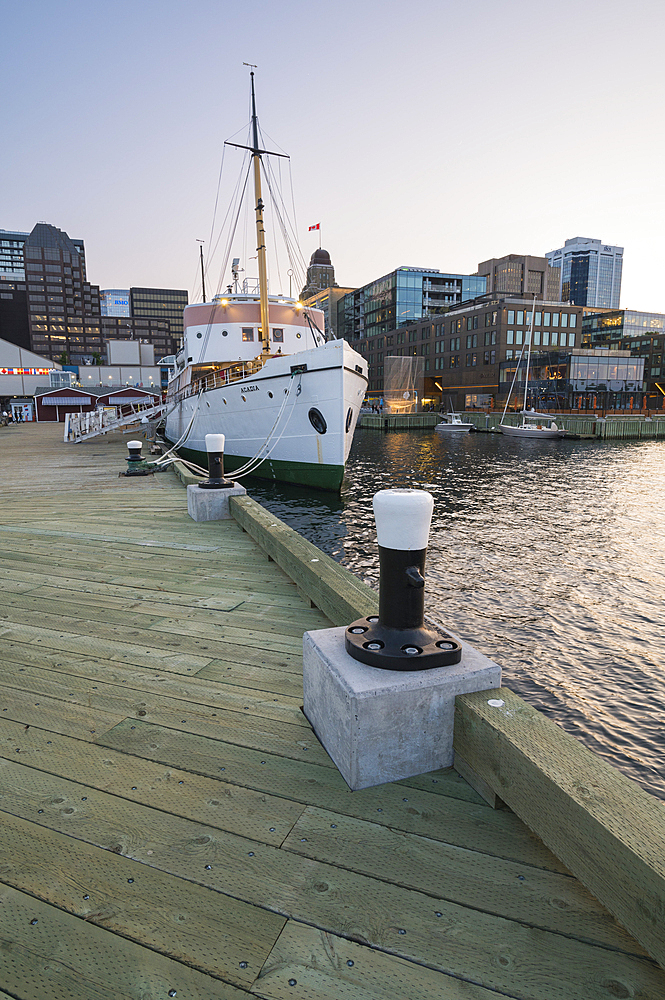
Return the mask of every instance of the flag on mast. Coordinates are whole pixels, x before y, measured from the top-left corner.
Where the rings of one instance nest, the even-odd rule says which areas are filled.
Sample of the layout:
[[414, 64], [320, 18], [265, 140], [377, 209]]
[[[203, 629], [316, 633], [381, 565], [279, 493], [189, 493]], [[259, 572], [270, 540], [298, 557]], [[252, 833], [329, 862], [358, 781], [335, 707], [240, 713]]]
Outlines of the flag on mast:
[[320, 230], [320, 223], [317, 223], [317, 224], [310, 226], [308, 231]]

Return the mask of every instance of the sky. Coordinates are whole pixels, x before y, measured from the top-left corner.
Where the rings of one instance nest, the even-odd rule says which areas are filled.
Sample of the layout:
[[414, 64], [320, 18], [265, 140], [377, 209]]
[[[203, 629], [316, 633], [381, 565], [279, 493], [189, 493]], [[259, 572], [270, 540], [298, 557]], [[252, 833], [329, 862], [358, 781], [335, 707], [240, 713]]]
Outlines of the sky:
[[[0, 59], [3, 81], [0, 171], [0, 229], [28, 231], [41, 220], [85, 240], [88, 279], [106, 289], [145, 286], [186, 288], [199, 297], [198, 240], [203, 240], [209, 263], [208, 290], [222, 287], [223, 236], [216, 243], [244, 154], [224, 146], [224, 139], [244, 143], [249, 115], [248, 63], [256, 64], [257, 109], [268, 148], [289, 153], [290, 161], [273, 161], [296, 205], [296, 233], [306, 261], [319, 243], [309, 226], [320, 222], [322, 245], [330, 252], [339, 285], [357, 287], [403, 265], [472, 274], [480, 261], [510, 253], [542, 255], [578, 235], [625, 247], [621, 306], [665, 313], [665, 283], [661, 258], [664, 199], [665, 116], [661, 43], [665, 6], [652, 0], [561, 0], [556, 4], [489, 0], [397, 2], [220, 0], [106, 0], [0, 0]], [[237, 251], [251, 276], [254, 240], [245, 236]], [[286, 266], [271, 271], [271, 290], [287, 292]]]

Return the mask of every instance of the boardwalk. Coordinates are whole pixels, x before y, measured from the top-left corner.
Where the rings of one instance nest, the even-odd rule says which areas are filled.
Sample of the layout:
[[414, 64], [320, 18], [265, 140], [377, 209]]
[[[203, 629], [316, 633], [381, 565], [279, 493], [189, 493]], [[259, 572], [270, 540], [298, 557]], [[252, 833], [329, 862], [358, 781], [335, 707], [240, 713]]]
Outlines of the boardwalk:
[[120, 478], [127, 440], [117, 435], [74, 446], [61, 444], [61, 427], [35, 424], [1, 428], [2, 492], [0, 540], [0, 995], [25, 1000], [158, 1000], [231, 1000], [249, 996], [301, 1000], [496, 1000], [497, 995], [538, 1000], [664, 1000], [665, 974], [509, 810], [492, 810], [451, 770], [351, 794], [301, 714], [301, 633], [329, 623], [234, 522], [196, 524], [187, 517], [185, 489], [171, 473], [135, 480]]

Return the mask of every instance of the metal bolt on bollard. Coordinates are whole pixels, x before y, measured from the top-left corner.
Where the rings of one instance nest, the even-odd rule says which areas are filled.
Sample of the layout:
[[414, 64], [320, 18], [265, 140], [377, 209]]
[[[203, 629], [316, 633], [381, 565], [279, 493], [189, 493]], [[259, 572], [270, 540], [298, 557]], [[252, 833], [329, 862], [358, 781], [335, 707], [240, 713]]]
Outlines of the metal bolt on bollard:
[[223, 463], [225, 438], [225, 434], [205, 434], [205, 441], [208, 460], [209, 478], [198, 483], [198, 487], [204, 489], [223, 489], [235, 487], [235, 483], [224, 478], [224, 470]]
[[403, 671], [415, 671], [450, 665], [461, 661], [462, 651], [460, 644], [447, 633], [424, 627], [424, 612], [425, 563], [433, 505], [433, 497], [426, 490], [388, 489], [375, 494], [373, 501], [380, 561], [379, 614], [354, 622], [345, 630], [345, 650], [357, 660], [375, 667]]

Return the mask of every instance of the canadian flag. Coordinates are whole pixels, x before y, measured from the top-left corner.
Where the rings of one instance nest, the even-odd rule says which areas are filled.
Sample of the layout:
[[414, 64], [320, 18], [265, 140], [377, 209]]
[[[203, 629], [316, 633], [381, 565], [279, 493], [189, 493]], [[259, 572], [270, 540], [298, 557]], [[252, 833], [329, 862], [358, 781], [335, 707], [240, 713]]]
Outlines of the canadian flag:
[[319, 230], [320, 230], [320, 223], [317, 223], [317, 224], [310, 226], [308, 231]]

